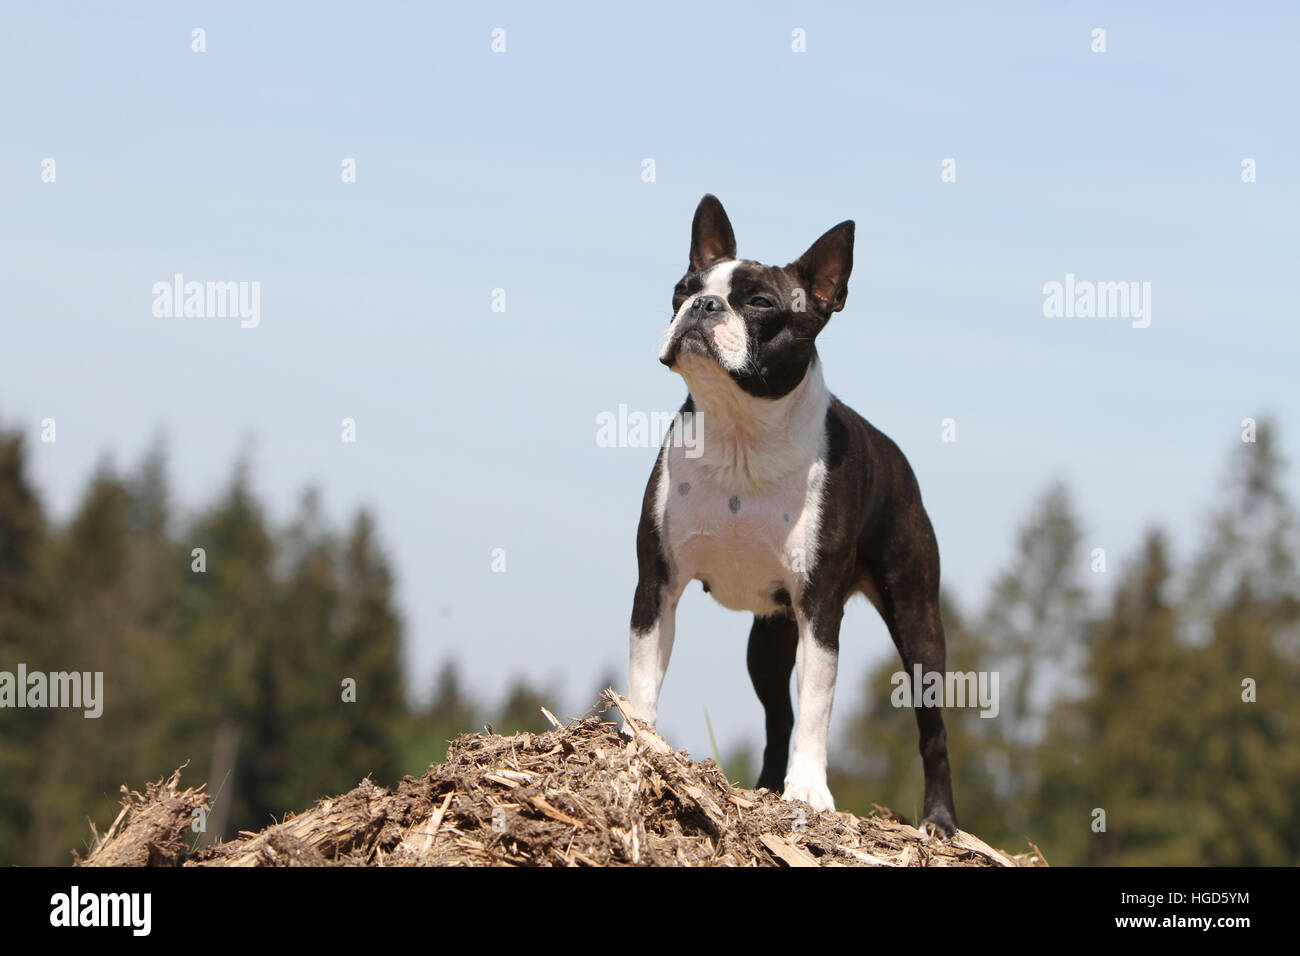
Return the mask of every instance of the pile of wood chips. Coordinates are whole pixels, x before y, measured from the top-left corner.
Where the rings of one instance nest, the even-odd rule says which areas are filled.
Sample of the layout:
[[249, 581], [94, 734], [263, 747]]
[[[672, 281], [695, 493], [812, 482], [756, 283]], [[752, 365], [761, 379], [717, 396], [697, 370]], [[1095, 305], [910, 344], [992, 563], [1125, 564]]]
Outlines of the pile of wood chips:
[[865, 819], [846, 813], [816, 813], [804, 804], [782, 802], [777, 794], [740, 789], [727, 781], [712, 760], [695, 761], [673, 749], [637, 716], [627, 700], [609, 690], [603, 696], [636, 731], [631, 742], [619, 736], [616, 725], [594, 716], [563, 725], [546, 711], [556, 729], [543, 734], [468, 734], [452, 742], [445, 762], [431, 767], [423, 778], [406, 777], [392, 792], [365, 779], [351, 791], [256, 833], [242, 832], [236, 840], [192, 851], [195, 811], [210, 809], [210, 797], [203, 789], [180, 789], [180, 771], [140, 792], [124, 792], [122, 811], [80, 866], [768, 866], [1043, 866], [1040, 853], [1009, 855], [962, 831], [949, 840], [930, 838], [884, 811]]

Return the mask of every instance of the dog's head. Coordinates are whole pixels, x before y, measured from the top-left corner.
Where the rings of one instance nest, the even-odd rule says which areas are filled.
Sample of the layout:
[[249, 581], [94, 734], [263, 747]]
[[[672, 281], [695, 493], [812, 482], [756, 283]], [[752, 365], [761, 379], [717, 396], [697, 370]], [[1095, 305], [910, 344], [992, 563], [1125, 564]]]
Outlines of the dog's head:
[[778, 398], [791, 392], [803, 379], [815, 355], [814, 340], [832, 314], [844, 307], [852, 264], [854, 221], [845, 221], [831, 228], [795, 261], [781, 268], [737, 258], [733, 229], [720, 202], [712, 195], [705, 195], [694, 213], [688, 270], [674, 290], [672, 318], [659, 360], [684, 377], [689, 385], [727, 377], [744, 392], [759, 398]]

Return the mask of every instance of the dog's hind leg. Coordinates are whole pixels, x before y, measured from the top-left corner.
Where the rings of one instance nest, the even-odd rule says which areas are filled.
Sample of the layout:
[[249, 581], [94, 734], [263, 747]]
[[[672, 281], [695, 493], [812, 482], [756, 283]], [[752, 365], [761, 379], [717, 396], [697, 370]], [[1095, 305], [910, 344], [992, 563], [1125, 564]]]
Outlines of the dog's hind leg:
[[[909, 683], [914, 682], [915, 668], [919, 664], [923, 674], [944, 673], [946, 653], [945, 639], [939, 608], [937, 589], [919, 586], [919, 581], [889, 588], [894, 599], [886, 601], [886, 621], [892, 638], [899, 652]], [[923, 760], [924, 778], [923, 822], [948, 837], [958, 828], [953, 799], [947, 740], [941, 706], [923, 706], [920, 698], [921, 688], [913, 686], [912, 690], [919, 736], [919, 750]]]

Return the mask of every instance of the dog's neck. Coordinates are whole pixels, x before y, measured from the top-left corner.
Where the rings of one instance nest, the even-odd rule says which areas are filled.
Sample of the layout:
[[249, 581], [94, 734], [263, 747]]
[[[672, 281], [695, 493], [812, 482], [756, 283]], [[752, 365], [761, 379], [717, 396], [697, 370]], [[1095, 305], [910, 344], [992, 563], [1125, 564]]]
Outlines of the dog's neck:
[[777, 399], [758, 398], [745, 392], [710, 358], [684, 362], [679, 369], [689, 388], [698, 422], [696, 426], [701, 448], [699, 464], [726, 486], [739, 490], [759, 490], [775, 483], [794, 472], [804, 470], [824, 453], [826, 416], [830, 401], [819, 360], [815, 354], [804, 377], [792, 391]]

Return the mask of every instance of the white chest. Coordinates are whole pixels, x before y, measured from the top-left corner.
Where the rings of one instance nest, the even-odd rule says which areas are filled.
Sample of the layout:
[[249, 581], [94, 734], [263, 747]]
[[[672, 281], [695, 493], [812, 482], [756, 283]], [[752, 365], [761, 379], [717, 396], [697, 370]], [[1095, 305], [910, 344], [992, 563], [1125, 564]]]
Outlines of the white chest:
[[719, 603], [730, 609], [766, 614], [779, 610], [787, 600], [797, 605], [806, 573], [811, 570], [819, 531], [824, 464], [816, 458], [777, 481], [758, 488], [735, 486], [700, 459], [688, 458], [682, 448], [670, 448], [660, 487], [661, 538], [670, 563], [672, 579], [678, 591], [692, 580], [702, 580]]

